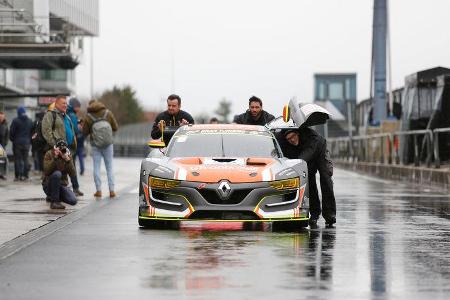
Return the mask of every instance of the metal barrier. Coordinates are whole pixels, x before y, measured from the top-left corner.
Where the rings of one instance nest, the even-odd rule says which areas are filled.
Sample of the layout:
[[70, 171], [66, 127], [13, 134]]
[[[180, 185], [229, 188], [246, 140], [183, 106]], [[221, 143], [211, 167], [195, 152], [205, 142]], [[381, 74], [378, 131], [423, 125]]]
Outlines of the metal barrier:
[[127, 125], [120, 127], [117, 133], [114, 138], [114, 151], [116, 156], [129, 157], [146, 157], [150, 149], [147, 145], [148, 140], [151, 139], [151, 131], [153, 123], [142, 123], [138, 124], [133, 124]]
[[[403, 146], [411, 141], [407, 137], [412, 137], [412, 142], [414, 157], [413, 162], [415, 166], [420, 166], [423, 157], [425, 156], [425, 163], [427, 167], [431, 167], [433, 160], [435, 168], [440, 168], [441, 164], [439, 145], [439, 134], [444, 133], [450, 133], [450, 128], [438, 128], [433, 130], [429, 129], [425, 130], [401, 131], [390, 133], [385, 133], [360, 136], [331, 138], [327, 140], [332, 158], [343, 159], [349, 161], [353, 161], [374, 162], [392, 164], [400, 164], [401, 162], [399, 151], [401, 144], [400, 140], [403, 139]], [[420, 146], [419, 137], [423, 137]], [[420, 149], [425, 149], [425, 151], [420, 151]]]

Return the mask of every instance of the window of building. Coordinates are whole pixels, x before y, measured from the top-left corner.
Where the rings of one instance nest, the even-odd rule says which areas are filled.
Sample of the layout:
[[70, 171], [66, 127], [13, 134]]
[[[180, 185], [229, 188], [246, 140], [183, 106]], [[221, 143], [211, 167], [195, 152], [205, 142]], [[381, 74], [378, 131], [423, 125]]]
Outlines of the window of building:
[[66, 81], [67, 79], [67, 72], [69, 71], [63, 70], [41, 70], [40, 72], [40, 76], [41, 80], [63, 81]]
[[344, 93], [344, 87], [342, 82], [333, 82], [328, 85], [329, 99], [343, 99]]

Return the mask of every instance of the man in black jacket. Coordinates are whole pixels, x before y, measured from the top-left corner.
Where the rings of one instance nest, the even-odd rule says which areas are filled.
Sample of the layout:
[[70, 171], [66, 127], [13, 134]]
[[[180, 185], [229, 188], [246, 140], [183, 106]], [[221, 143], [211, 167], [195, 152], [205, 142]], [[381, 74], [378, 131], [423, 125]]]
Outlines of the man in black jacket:
[[[325, 139], [312, 129], [305, 127], [298, 130], [289, 130], [284, 133], [285, 141], [280, 143], [285, 156], [292, 159], [300, 158], [307, 162], [308, 167], [309, 187], [310, 211], [311, 216], [309, 222], [311, 228], [316, 228], [318, 219], [322, 211], [327, 226], [332, 226], [336, 221], [336, 204], [334, 195], [332, 178], [333, 172], [333, 166], [329, 156]], [[318, 170], [320, 177], [320, 183], [322, 194], [322, 208], [321, 210], [316, 181], [316, 174]]]
[[10, 127], [10, 139], [13, 144], [14, 163], [15, 169], [15, 181], [22, 180], [27, 180], [28, 178], [29, 167], [28, 162], [29, 153], [31, 141], [31, 132], [33, 124], [26, 114], [25, 108], [21, 106], [17, 109], [17, 113], [18, 117], [13, 120]]
[[[168, 96], [167, 103], [167, 110], [159, 114], [156, 118], [152, 129], [151, 136], [153, 139], [157, 139], [161, 137], [161, 128], [164, 126], [181, 126], [189, 124], [194, 124], [194, 120], [190, 114], [180, 109], [181, 107], [181, 98], [177, 95], [173, 94]], [[167, 143], [169, 139], [165, 138], [165, 142]]]
[[274, 119], [274, 116], [268, 113], [262, 109], [263, 105], [262, 104], [262, 100], [255, 96], [252, 96], [249, 100], [249, 109], [245, 113], [238, 115], [234, 117], [233, 123], [241, 124], [254, 125], [259, 125], [263, 126]]

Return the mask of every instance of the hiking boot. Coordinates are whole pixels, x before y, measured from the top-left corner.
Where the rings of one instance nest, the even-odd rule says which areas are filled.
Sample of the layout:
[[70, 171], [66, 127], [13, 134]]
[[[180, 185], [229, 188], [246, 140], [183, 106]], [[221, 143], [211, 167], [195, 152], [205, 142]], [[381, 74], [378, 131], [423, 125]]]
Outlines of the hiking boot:
[[116, 197], [116, 193], [114, 191], [110, 191], [110, 198], [115, 198]]
[[334, 217], [327, 218], [325, 221], [326, 225], [326, 227], [333, 227], [333, 224], [337, 223], [336, 222], [336, 217], [332, 216]]
[[102, 195], [101, 191], [97, 191], [94, 193], [94, 197], [97, 198], [101, 198], [102, 196]]
[[317, 223], [318, 219], [316, 218], [310, 218], [308, 222], [309, 224], [310, 229], [317, 229], [318, 227]]
[[65, 209], [65, 206], [60, 203], [62, 202], [51, 202], [50, 207], [52, 209]]
[[82, 196], [85, 194], [83, 193], [78, 189], [74, 189], [73, 191], [76, 196]]

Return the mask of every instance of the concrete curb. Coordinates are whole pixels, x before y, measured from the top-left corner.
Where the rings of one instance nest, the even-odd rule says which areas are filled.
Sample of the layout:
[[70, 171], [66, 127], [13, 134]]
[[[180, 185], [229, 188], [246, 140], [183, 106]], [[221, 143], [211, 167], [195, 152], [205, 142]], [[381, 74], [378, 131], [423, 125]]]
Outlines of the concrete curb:
[[334, 163], [337, 167], [344, 169], [371, 175], [386, 179], [414, 183], [422, 185], [431, 185], [445, 189], [450, 192], [450, 171], [447, 169], [436, 169], [420, 167], [397, 165], [389, 165], [377, 163], [359, 162], [351, 162], [339, 160], [335, 160]]

